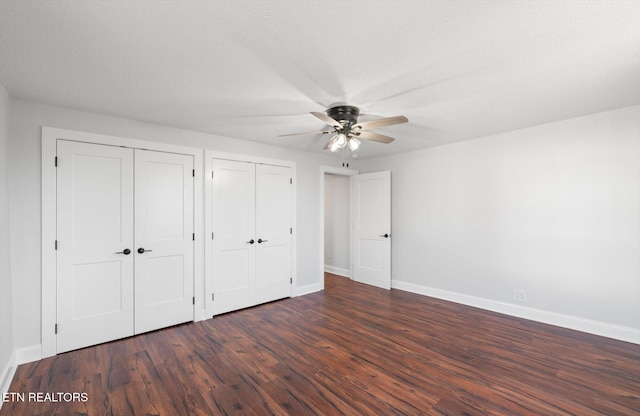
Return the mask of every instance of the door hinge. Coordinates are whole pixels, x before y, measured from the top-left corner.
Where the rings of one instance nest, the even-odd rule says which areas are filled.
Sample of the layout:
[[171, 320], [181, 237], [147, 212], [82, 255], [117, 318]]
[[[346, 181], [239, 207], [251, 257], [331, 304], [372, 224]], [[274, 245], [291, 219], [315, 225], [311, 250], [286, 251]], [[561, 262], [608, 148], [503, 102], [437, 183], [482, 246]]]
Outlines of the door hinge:
[[290, 178], [290, 184], [292, 184], [292, 178]]
[[195, 297], [193, 297], [192, 300], [192, 304], [195, 305]]
[[292, 226], [290, 229], [290, 234], [292, 234]]
[[58, 325], [56, 322], [54, 329], [54, 333], [57, 334], [58, 332]]
[[192, 236], [192, 240], [195, 241], [195, 233], [193, 233]]
[[213, 292], [211, 297], [212, 301], [214, 301], [214, 294]]
[[55, 251], [56, 250], [58, 249], [58, 242], [59, 241], [55, 240], [54, 247]]
[[54, 164], [56, 168], [58, 165], [58, 158], [57, 155], [54, 159]]
[[213, 180], [214, 176], [214, 171], [212, 171], [211, 173], [211, 177]]
[[214, 232], [211, 233], [212, 239], [213, 241], [214, 239]]
[[290, 279], [290, 284], [292, 284], [292, 276]]

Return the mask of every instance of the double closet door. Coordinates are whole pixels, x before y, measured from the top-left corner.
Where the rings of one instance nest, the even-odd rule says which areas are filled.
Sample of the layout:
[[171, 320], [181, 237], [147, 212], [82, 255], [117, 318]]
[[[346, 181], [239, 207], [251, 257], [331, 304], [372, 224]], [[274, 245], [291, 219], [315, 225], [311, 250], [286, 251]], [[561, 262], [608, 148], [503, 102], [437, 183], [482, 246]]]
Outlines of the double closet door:
[[291, 296], [292, 274], [291, 244], [292, 238], [292, 184], [290, 167], [277, 166], [225, 160], [213, 159], [211, 212], [213, 229], [212, 261], [213, 279], [213, 310], [215, 315]]
[[188, 321], [194, 320], [193, 298], [194, 294], [193, 233], [193, 156], [62, 140], [57, 140], [57, 284], [56, 348], [58, 353], [129, 336]]

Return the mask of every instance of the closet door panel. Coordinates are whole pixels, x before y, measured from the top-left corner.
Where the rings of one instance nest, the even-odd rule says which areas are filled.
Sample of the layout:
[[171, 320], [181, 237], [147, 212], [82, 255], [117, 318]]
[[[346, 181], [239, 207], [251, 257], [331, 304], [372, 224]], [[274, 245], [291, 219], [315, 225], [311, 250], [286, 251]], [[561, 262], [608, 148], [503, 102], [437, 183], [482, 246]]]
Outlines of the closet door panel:
[[[56, 340], [58, 353], [133, 335], [133, 281], [134, 277], [133, 230], [133, 153], [131, 149], [86, 143], [58, 140], [57, 145], [58, 166], [57, 173], [57, 302], [57, 314], [58, 330]], [[131, 250], [130, 254], [125, 254], [126, 249]]]
[[255, 305], [255, 225], [255, 165], [248, 163], [213, 159], [212, 193], [213, 197], [212, 206], [213, 243], [212, 247], [213, 291], [215, 297], [213, 305], [214, 315]]
[[193, 156], [143, 150], [135, 150], [135, 322], [135, 333], [141, 333], [193, 320], [194, 273], [193, 252]]
[[258, 243], [256, 247], [256, 289], [257, 303], [262, 303], [291, 296], [291, 220], [292, 216], [291, 207], [292, 190], [291, 179], [291, 171], [289, 167], [262, 165], [256, 165], [256, 235]]

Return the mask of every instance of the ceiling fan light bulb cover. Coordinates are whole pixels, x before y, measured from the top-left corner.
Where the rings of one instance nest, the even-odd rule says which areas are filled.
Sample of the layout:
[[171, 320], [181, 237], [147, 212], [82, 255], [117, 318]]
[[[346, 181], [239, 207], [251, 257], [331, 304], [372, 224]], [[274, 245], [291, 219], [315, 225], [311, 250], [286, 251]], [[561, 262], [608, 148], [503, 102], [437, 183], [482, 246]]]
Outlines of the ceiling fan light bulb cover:
[[351, 138], [348, 142], [349, 147], [351, 151], [353, 151], [357, 150], [361, 143], [358, 139], [355, 138]]
[[336, 136], [336, 140], [335, 143], [337, 144], [338, 148], [343, 148], [345, 147], [347, 143], [347, 136], [341, 133]]

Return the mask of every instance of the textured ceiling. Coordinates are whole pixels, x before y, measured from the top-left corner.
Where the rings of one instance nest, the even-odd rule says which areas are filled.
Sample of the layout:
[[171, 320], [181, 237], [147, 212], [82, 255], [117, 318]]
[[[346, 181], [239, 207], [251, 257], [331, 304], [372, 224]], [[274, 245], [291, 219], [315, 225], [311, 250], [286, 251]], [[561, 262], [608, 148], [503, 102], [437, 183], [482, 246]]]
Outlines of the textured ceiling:
[[0, 0], [0, 80], [11, 96], [237, 138], [320, 152], [328, 137], [318, 135], [278, 138], [277, 134], [322, 130], [325, 126], [308, 112], [322, 111], [335, 102], [359, 106], [366, 119], [405, 114], [411, 122], [375, 131], [398, 138], [393, 144], [365, 143], [358, 152], [361, 158], [413, 150], [640, 103], [640, 1], [374, 1], [228, 0], [208, 1], [98, 1]]

